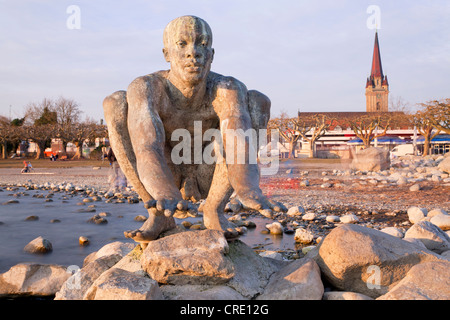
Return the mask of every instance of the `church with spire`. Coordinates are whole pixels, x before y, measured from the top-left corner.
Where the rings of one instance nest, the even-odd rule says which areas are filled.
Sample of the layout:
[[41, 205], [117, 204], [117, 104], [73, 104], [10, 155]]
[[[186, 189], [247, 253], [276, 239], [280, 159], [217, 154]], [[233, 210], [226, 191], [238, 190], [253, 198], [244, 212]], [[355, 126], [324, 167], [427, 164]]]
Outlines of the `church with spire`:
[[375, 34], [375, 40], [372, 63], [371, 74], [367, 79], [365, 92], [366, 98], [366, 112], [389, 112], [388, 102], [389, 90], [389, 85], [387, 77], [383, 72], [378, 35], [378, 31]]

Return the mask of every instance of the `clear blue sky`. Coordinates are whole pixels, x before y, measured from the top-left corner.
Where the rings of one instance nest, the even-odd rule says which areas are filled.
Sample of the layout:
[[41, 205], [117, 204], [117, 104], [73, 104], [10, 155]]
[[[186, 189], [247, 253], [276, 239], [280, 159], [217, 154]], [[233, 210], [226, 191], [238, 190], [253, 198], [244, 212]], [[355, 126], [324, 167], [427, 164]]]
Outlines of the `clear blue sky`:
[[[212, 70], [219, 73], [232, 76], [244, 82], [249, 89], [257, 89], [268, 95], [272, 102], [272, 114], [277, 115], [283, 110], [292, 115], [299, 109], [303, 111], [365, 111], [365, 83], [370, 71], [375, 30], [367, 28], [367, 21], [372, 15], [366, 11], [371, 4], [380, 7], [380, 26], [379, 35], [383, 68], [390, 81], [391, 97], [399, 97], [413, 105], [428, 100], [450, 97], [450, 0], [371, 1], [351, 0], [229, 0], [225, 1], [205, 0], [64, 1], [20, 1], [0, 0], [0, 116], [22, 117], [26, 103], [62, 96], [76, 100], [84, 114], [98, 120], [103, 118], [102, 102], [104, 97], [117, 90], [123, 90], [136, 77], [169, 67], [162, 55], [162, 32], [167, 23], [178, 16], [192, 14], [205, 19], [211, 26], [214, 38], [215, 57]], [[69, 29], [66, 24], [71, 15], [65, 11], [71, 4], [80, 7], [80, 29]]]

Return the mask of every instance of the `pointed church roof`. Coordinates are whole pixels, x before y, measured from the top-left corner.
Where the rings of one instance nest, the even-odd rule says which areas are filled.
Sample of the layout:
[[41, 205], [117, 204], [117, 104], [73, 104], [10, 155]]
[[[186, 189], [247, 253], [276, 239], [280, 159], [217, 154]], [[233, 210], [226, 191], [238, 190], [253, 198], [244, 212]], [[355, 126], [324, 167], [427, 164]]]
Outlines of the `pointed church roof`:
[[380, 51], [378, 37], [378, 32], [376, 32], [375, 37], [375, 43], [374, 48], [372, 65], [371, 74], [371, 78], [375, 77], [379, 77], [384, 78], [382, 67]]

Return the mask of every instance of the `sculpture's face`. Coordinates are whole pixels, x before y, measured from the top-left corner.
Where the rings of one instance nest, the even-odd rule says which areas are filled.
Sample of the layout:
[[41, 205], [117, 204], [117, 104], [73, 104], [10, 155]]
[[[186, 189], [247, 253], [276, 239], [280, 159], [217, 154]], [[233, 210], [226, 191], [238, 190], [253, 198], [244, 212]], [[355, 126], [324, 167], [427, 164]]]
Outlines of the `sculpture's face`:
[[196, 17], [181, 17], [171, 22], [166, 28], [164, 35], [164, 41], [165, 47], [163, 50], [166, 61], [170, 62], [172, 75], [185, 82], [195, 84], [205, 79], [210, 71], [211, 65], [213, 59], [214, 51], [212, 48], [212, 34], [210, 29], [206, 22]]

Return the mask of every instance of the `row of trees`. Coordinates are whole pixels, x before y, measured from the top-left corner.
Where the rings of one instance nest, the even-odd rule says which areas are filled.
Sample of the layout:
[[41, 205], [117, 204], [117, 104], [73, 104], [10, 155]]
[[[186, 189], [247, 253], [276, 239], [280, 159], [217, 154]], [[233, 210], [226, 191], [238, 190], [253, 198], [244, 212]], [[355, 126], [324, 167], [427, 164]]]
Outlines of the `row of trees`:
[[357, 137], [361, 139], [365, 148], [370, 147], [373, 140], [386, 135], [389, 129], [402, 128], [411, 128], [415, 127], [420, 135], [424, 136], [424, 156], [430, 153], [430, 144], [433, 138], [442, 133], [450, 134], [450, 99], [442, 99], [419, 104], [419, 109], [415, 112], [411, 112], [401, 101], [397, 101], [397, 105], [393, 106], [394, 112], [352, 113], [298, 113], [297, 117], [290, 117], [283, 111], [279, 117], [269, 119], [268, 129], [275, 129], [279, 131], [280, 135], [289, 145], [289, 158], [294, 157], [294, 147], [300, 137], [310, 145], [309, 155], [311, 158], [315, 157], [314, 150], [314, 145], [327, 131], [332, 130], [338, 127], [351, 129]]
[[69, 142], [73, 143], [77, 148], [75, 155], [71, 158], [76, 159], [81, 158], [83, 142], [87, 141], [94, 142], [96, 138], [107, 137], [107, 130], [105, 125], [96, 123], [94, 120], [87, 117], [83, 120], [80, 118], [82, 113], [77, 102], [71, 99], [61, 97], [55, 100], [45, 98], [41, 101], [31, 103], [26, 106], [23, 118], [9, 119], [0, 115], [0, 141], [3, 160], [7, 157], [8, 144], [15, 150], [22, 141], [32, 141], [37, 145], [36, 159], [44, 158], [44, 151], [46, 147], [50, 146], [51, 139], [57, 138], [62, 141], [64, 151]]

